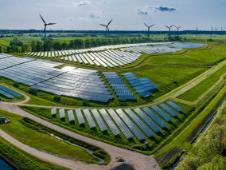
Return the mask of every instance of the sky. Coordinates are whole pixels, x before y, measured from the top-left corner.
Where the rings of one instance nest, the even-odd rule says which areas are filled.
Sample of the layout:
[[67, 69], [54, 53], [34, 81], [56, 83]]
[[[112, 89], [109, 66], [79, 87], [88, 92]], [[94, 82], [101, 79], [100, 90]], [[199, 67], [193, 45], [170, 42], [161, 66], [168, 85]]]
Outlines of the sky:
[[176, 25], [181, 25], [185, 30], [190, 29], [197, 29], [195, 28], [210, 30], [211, 26], [219, 30], [222, 28], [226, 31], [226, 0], [0, 0], [0, 29], [43, 29], [42, 20], [38, 17], [41, 13], [47, 22], [56, 22], [57, 24], [48, 28], [54, 30], [58, 29], [73, 30], [99, 30], [104, 29], [98, 24], [106, 24], [111, 18], [113, 21], [110, 28], [113, 30], [141, 30], [145, 29], [144, 22], [148, 24], [155, 24], [154, 30], [166, 30], [165, 26], [173, 24]]

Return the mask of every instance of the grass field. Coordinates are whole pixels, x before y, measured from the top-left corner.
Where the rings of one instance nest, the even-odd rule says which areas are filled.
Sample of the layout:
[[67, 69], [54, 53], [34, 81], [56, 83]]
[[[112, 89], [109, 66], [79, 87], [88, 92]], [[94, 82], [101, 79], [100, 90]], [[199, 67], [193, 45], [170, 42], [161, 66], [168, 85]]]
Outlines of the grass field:
[[62, 141], [53, 136], [51, 136], [51, 134], [46, 131], [24, 121], [21, 117], [2, 111], [0, 111], [0, 116], [6, 117], [10, 122], [10, 123], [1, 126], [0, 128], [15, 138], [23, 143], [35, 148], [54, 154], [56, 154], [63, 157], [69, 157], [67, 158], [90, 162], [97, 163], [97, 160], [90, 154], [86, 151], [85, 150]]
[[41, 170], [65, 170], [64, 168], [58, 167], [54, 165], [51, 165], [42, 161], [38, 160], [35, 158], [31, 156], [10, 144], [1, 138], [0, 139], [0, 156], [4, 157], [8, 162], [19, 170]]
[[[35, 95], [30, 95], [31, 99], [29, 102], [31, 104], [54, 105], [79, 106], [77, 107], [86, 106], [123, 106], [144, 104], [151, 101], [157, 97], [166, 93], [183, 84], [188, 81], [197, 76], [206, 70], [211, 66], [226, 58], [226, 45], [211, 44], [207, 47], [205, 47], [198, 49], [185, 50], [185, 51], [174, 54], [168, 54], [146, 55], [142, 56], [143, 61], [137, 65], [130, 68], [126, 68], [108, 71], [115, 71], [120, 74], [126, 72], [132, 72], [139, 77], [147, 77], [151, 79], [158, 87], [158, 91], [154, 93], [151, 97], [144, 99], [138, 98], [137, 102], [119, 102], [117, 98], [113, 100], [106, 104], [88, 101], [83, 101], [79, 99], [71, 98], [62, 96], [59, 102], [54, 101], [54, 95], [47, 93], [43, 92], [39, 92]], [[18, 88], [26, 92], [30, 91], [28, 87], [20, 84]], [[16, 83], [6, 80], [2, 78], [1, 82], [12, 85]]]
[[221, 76], [224, 76], [226, 72], [226, 67], [224, 67], [222, 68], [211, 75], [206, 79], [204, 80], [199, 84], [185, 93], [183, 95], [179, 96], [179, 98], [190, 101], [194, 101], [195, 100], [201, 95], [205, 92], [219, 80]]
[[[216, 92], [208, 96], [208, 98], [204, 103], [197, 107], [195, 109], [183, 124], [179, 127], [175, 133], [173, 133], [163, 145], [159, 145], [154, 151], [154, 154], [160, 161], [161, 166], [166, 167], [167, 167], [175, 161], [178, 155], [179, 156], [180, 155], [182, 151], [190, 150], [191, 146], [190, 140], [187, 138], [192, 137], [192, 141], [196, 136], [201, 131], [201, 127], [199, 127], [199, 123], [203, 121], [206, 117], [208, 115], [209, 115], [218, 103], [224, 97], [226, 89], [226, 85], [225, 87], [221, 89], [217, 95], [216, 96]], [[174, 150], [177, 150], [177, 152], [171, 155], [174, 155], [170, 157], [169, 158], [170, 153]], [[195, 135], [192, 133], [196, 130], [198, 130]], [[204, 127], [205, 123], [201, 125]]]

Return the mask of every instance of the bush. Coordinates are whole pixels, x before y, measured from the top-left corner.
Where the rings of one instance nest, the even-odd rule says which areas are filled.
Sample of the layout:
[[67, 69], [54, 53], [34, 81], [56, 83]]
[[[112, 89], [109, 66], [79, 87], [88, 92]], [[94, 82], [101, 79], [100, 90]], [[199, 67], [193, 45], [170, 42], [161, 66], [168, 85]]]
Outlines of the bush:
[[60, 102], [61, 101], [61, 97], [56, 95], [53, 97], [53, 101], [56, 102]]
[[13, 83], [13, 87], [19, 88], [17, 87], [19, 87], [19, 83], [15, 82]]
[[30, 88], [29, 87], [28, 92], [29, 94], [33, 95], [37, 95], [37, 90]]

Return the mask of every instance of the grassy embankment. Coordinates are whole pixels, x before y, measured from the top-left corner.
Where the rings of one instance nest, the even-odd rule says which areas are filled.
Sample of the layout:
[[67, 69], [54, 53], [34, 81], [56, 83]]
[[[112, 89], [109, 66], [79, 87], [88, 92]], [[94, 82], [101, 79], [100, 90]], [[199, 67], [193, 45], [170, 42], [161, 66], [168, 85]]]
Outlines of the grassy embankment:
[[[95, 157], [95, 152], [97, 153], [98, 149], [78, 141], [72, 140], [60, 134], [50, 130], [49, 129], [44, 127], [39, 124], [32, 121], [26, 118], [23, 118], [10, 113], [4, 111], [0, 111], [0, 116], [5, 117], [11, 122], [8, 123], [3, 125], [2, 124], [0, 128], [21, 142], [30, 146], [52, 154], [58, 155], [62, 157], [66, 157], [70, 159], [72, 159], [84, 161], [92, 163], [98, 163], [98, 161], [97, 157]], [[58, 137], [62, 138], [76, 144], [79, 146], [75, 146], [67, 142], [58, 139]], [[83, 146], [88, 149], [91, 148], [90, 150], [94, 153], [94, 155], [90, 153], [83, 149]], [[102, 157], [107, 160], [104, 161], [108, 161], [107, 157], [102, 156]]]

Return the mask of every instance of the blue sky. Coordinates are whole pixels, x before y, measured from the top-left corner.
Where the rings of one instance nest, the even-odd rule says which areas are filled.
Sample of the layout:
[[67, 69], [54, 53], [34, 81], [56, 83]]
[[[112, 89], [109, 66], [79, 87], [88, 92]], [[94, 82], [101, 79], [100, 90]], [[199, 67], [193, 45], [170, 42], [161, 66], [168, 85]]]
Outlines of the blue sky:
[[157, 24], [154, 28], [156, 30], [165, 30], [164, 26], [169, 24], [182, 25], [184, 29], [194, 29], [198, 27], [201, 29], [210, 29], [211, 25], [219, 29], [222, 27], [226, 30], [226, 0], [0, 0], [0, 29], [38, 29], [42, 28], [42, 23], [39, 17], [39, 12], [50, 22], [57, 22], [57, 26], [52, 26], [51, 29], [77, 29], [79, 30], [102, 29], [98, 24], [107, 22], [111, 19], [113, 19], [111, 29], [118, 30], [140, 30], [145, 29], [143, 23], [146, 22], [149, 24]]

